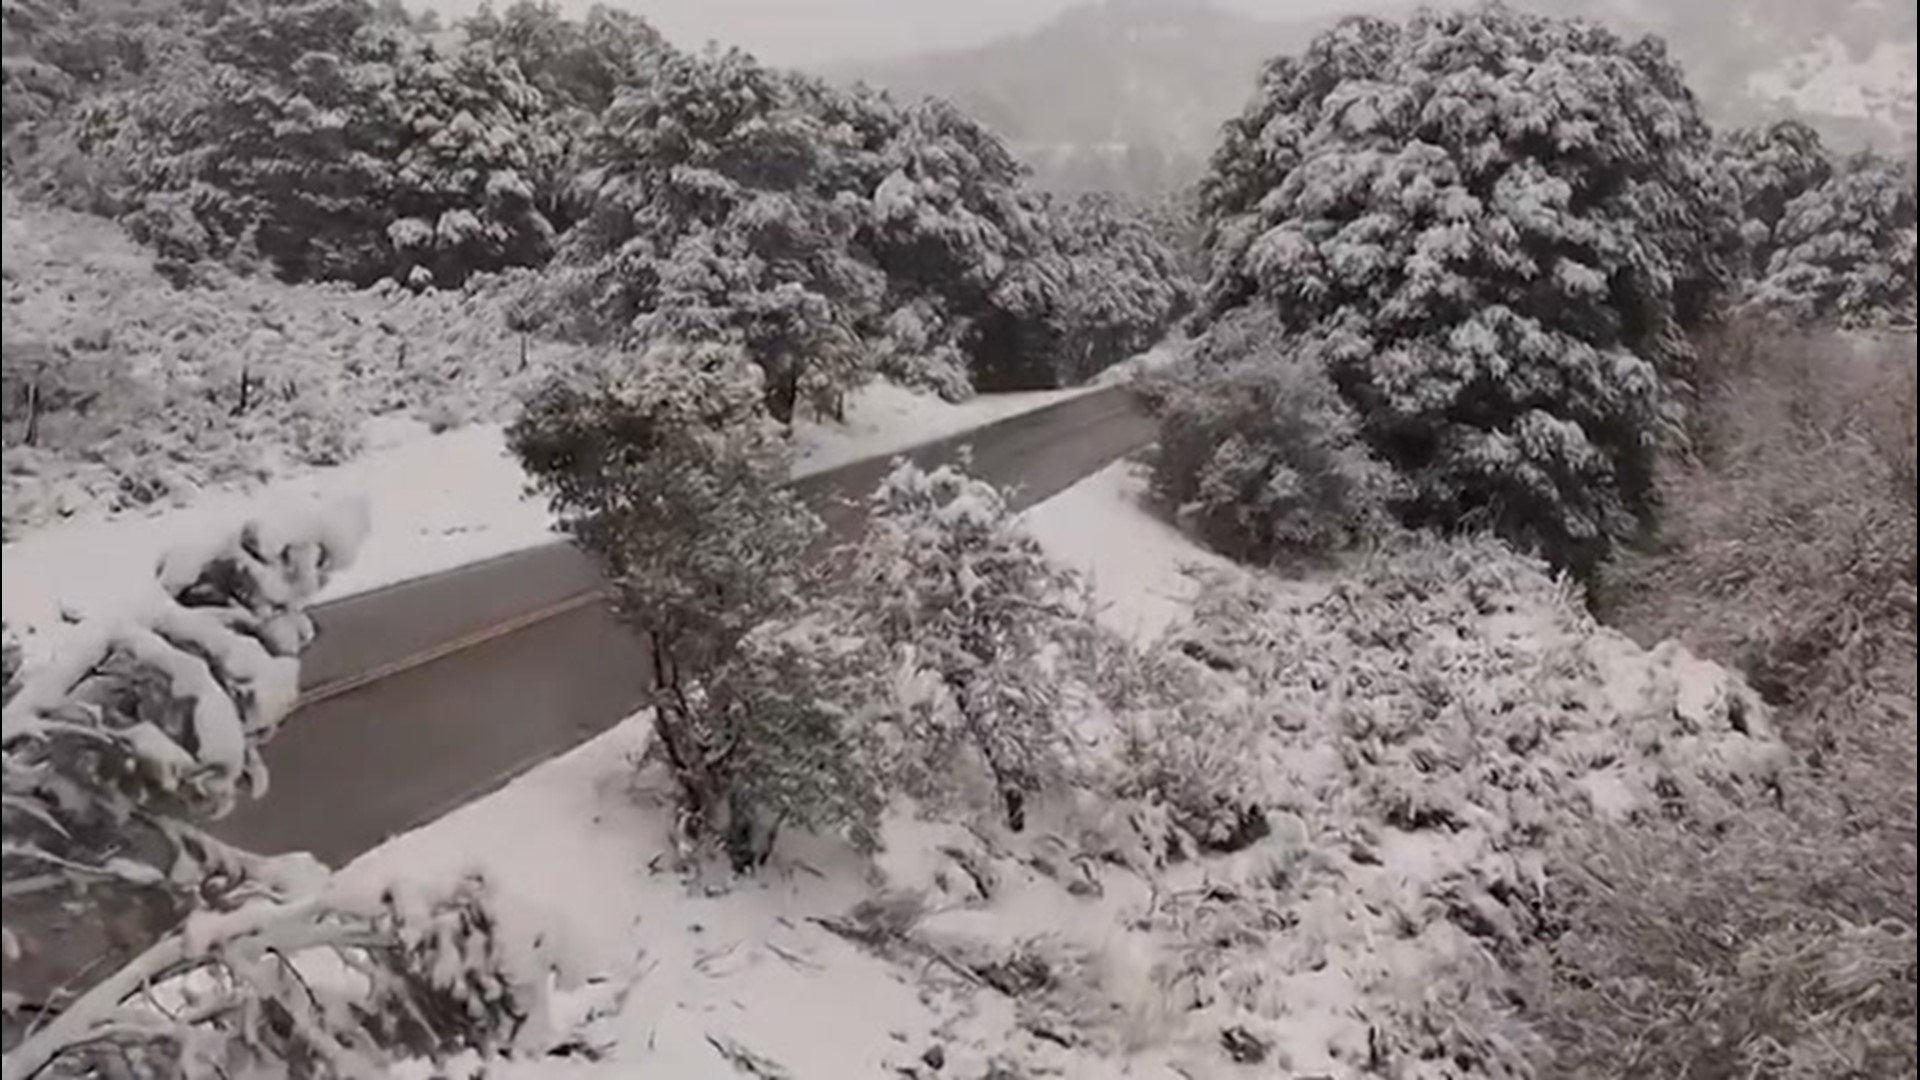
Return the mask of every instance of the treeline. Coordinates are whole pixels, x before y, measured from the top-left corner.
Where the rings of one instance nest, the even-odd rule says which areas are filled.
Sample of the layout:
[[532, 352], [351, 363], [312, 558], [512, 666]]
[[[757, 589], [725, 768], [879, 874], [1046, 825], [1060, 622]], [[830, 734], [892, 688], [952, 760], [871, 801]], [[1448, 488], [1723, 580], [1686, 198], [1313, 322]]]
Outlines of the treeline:
[[364, 0], [191, 3], [120, 11], [89, 4], [7, 7], [7, 163], [17, 181], [122, 220], [188, 282], [207, 261], [254, 263], [287, 280], [456, 288], [489, 273], [550, 266], [513, 317], [588, 340], [713, 340], [746, 346], [766, 373], [768, 405], [784, 420], [803, 397], [829, 410], [856, 378], [876, 371], [956, 397], [977, 389], [1049, 387], [1077, 380], [1153, 343], [1188, 302], [1175, 257], [1143, 221], [1109, 199], [1060, 205], [1028, 187], [1016, 159], [981, 126], [937, 100], [905, 105], [863, 88], [842, 89], [729, 52], [680, 52], [637, 16], [598, 7], [578, 21], [530, 0], [479, 13], [448, 31]]

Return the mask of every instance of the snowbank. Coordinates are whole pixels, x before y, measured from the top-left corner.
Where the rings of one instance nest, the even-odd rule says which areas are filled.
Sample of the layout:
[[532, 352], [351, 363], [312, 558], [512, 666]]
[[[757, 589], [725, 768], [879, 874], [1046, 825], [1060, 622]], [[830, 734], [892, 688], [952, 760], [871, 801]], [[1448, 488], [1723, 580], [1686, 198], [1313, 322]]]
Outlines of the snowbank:
[[[343, 871], [343, 886], [372, 885], [394, 878], [454, 881], [469, 870], [484, 870], [507, 905], [521, 916], [544, 909], [563, 933], [564, 962], [602, 985], [562, 1003], [563, 1019], [578, 1020], [599, 1002], [605, 1015], [586, 1026], [587, 1041], [612, 1047], [605, 1060], [531, 1062], [496, 1068], [498, 1080], [661, 1076], [684, 1080], [732, 1080], [743, 1074], [732, 1055], [778, 1063], [784, 1077], [859, 1077], [896, 1075], [933, 1053], [955, 1064], [984, 1059], [1011, 1037], [1009, 1016], [991, 1011], [972, 1015], [927, 990], [918, 979], [812, 921], [840, 915], [869, 892], [861, 867], [849, 854], [821, 844], [790, 846], [756, 880], [705, 889], [671, 871], [666, 786], [637, 780], [633, 762], [646, 743], [647, 717], [640, 716], [528, 774], [495, 794], [368, 853]], [[1113, 1074], [1088, 1064], [1064, 1075], [1092, 1079]], [[630, 985], [624, 1005], [607, 1009], [603, 1003]]]
[[1141, 642], [1152, 640], [1189, 613], [1200, 586], [1195, 572], [1233, 570], [1233, 563], [1196, 545], [1169, 522], [1146, 507], [1147, 475], [1140, 465], [1122, 460], [1031, 509], [1024, 516], [1025, 523], [1052, 559], [1081, 573], [1089, 580], [1103, 606], [1102, 621], [1110, 628]]

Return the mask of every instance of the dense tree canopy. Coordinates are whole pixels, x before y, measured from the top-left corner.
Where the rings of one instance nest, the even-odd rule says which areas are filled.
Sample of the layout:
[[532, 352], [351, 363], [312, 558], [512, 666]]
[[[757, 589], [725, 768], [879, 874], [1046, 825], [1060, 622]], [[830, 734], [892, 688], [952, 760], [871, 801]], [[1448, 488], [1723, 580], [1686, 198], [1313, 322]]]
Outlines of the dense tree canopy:
[[1351, 403], [1374, 450], [1413, 480], [1405, 510], [1417, 523], [1482, 523], [1569, 566], [1588, 567], [1648, 509], [1652, 454], [1664, 403], [1661, 376], [1683, 374], [1684, 346], [1677, 332], [1705, 315], [1726, 277], [1732, 230], [1705, 126], [1680, 74], [1656, 40], [1626, 41], [1591, 23], [1523, 15], [1497, 6], [1464, 12], [1422, 12], [1403, 24], [1353, 17], [1317, 39], [1302, 55], [1274, 59], [1248, 112], [1228, 124], [1201, 197], [1210, 228], [1209, 318], [1246, 305], [1271, 305], [1296, 350], [1320, 356]]
[[[955, 398], [979, 389], [1052, 386], [1090, 374], [1153, 342], [1186, 301], [1176, 265], [1153, 234], [1116, 209], [1058, 208], [1027, 186], [1023, 168], [991, 132], [938, 100], [904, 105], [866, 88], [838, 88], [732, 51], [679, 52], [641, 18], [601, 6], [574, 20], [546, 0], [483, 7], [451, 33], [371, 0], [201, 0], [173, 10], [180, 28], [74, 104], [70, 72], [51, 97], [9, 95], [9, 110], [48, 118], [54, 152], [37, 166], [52, 190], [121, 217], [188, 282], [192, 265], [209, 258], [261, 259], [284, 279], [460, 287], [476, 274], [561, 260], [525, 311], [531, 321], [619, 345], [675, 340], [741, 346], [766, 373], [767, 404], [784, 420], [803, 402], [831, 414], [849, 388], [875, 372]], [[30, 4], [8, 8], [10, 79], [27, 89], [69, 23]]]
[[645, 76], [622, 91], [597, 124], [582, 183], [590, 209], [561, 254], [557, 306], [585, 335], [730, 341], [744, 346], [767, 373], [768, 405], [784, 420], [803, 399], [829, 411], [846, 390], [872, 371], [944, 391], [1054, 385], [1089, 374], [1151, 343], [1176, 314], [1181, 297], [1173, 261], [1149, 230], [1127, 226], [1113, 213], [1064, 216], [1024, 186], [1021, 168], [997, 139], [950, 107], [934, 101], [903, 107], [867, 90], [846, 91], [759, 64], [738, 51], [697, 55], [662, 51]]

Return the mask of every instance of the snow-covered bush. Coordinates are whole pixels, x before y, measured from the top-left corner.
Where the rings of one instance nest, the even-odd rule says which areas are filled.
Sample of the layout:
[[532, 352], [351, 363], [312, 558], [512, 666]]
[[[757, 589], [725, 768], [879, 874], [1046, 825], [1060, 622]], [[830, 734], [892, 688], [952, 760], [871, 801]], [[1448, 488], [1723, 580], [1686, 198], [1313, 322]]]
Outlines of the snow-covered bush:
[[1540, 1074], [1514, 997], [1530, 947], [1562, 930], [1549, 853], [1554, 840], [1588, 832], [1596, 821], [1724, 823], [1766, 801], [1783, 761], [1766, 706], [1734, 676], [1670, 643], [1648, 651], [1597, 625], [1572, 593], [1540, 566], [1493, 540], [1415, 538], [1368, 556], [1322, 593], [1300, 594], [1255, 573], [1218, 578], [1201, 593], [1191, 625], [1174, 629], [1169, 646], [1190, 657], [1191, 701], [1221, 714], [1270, 831], [1249, 849], [1195, 866], [1186, 889], [1166, 870], [1142, 929], [1178, 941], [1160, 985], [1165, 1004], [1202, 1030], [1241, 1025], [1271, 1043], [1271, 1054], [1298, 1074], [1521, 1077]]
[[1392, 474], [1373, 458], [1360, 436], [1359, 424], [1310, 344], [1290, 341], [1270, 314], [1240, 312], [1216, 325], [1191, 360], [1155, 390], [1160, 432], [1154, 459], [1153, 490], [1198, 537], [1233, 557], [1251, 562], [1322, 555], [1354, 545], [1383, 523], [1392, 487]]
[[928, 473], [903, 460], [870, 497], [868, 531], [847, 556], [852, 621], [879, 643], [885, 672], [903, 683], [889, 734], [898, 784], [917, 798], [936, 802], [955, 795], [958, 770], [983, 767], [1009, 828], [1022, 829], [1027, 798], [1057, 783], [1065, 772], [1069, 739], [1065, 690], [1077, 637], [1089, 631], [1088, 609], [1075, 577], [1051, 564], [1036, 540], [1015, 521], [998, 489], [949, 465]]
[[699, 707], [703, 745], [724, 748], [724, 754], [709, 754], [708, 763], [727, 799], [725, 842], [737, 868], [756, 864], [767, 856], [776, 831], [783, 827], [842, 834], [860, 849], [876, 844], [884, 791], [879, 748], [869, 716], [878, 676], [862, 641], [830, 618], [801, 614], [773, 619], [744, 636], [730, 660], [711, 675]]
[[1288, 330], [1287, 350], [1319, 355], [1358, 414], [1369, 445], [1413, 483], [1404, 515], [1414, 523], [1485, 525], [1562, 565], [1588, 571], [1650, 511], [1651, 467], [1667, 400], [1662, 380], [1686, 375], [1684, 329], [1708, 314], [1725, 277], [1733, 224], [1697, 104], [1657, 39], [1629, 42], [1589, 22], [1538, 17], [1494, 7], [1419, 13], [1403, 24], [1356, 16], [1317, 38], [1304, 53], [1271, 61], [1249, 110], [1228, 123], [1202, 192], [1211, 270], [1204, 315], [1210, 320], [1247, 305], [1272, 307]]
[[349, 564], [366, 526], [364, 507], [312, 507], [258, 520], [198, 550], [180, 550], [160, 563], [157, 589], [124, 616], [82, 627], [74, 646], [10, 687], [4, 710], [4, 815], [9, 1012], [29, 989], [12, 963], [31, 945], [35, 916], [55, 904], [97, 902], [105, 894], [152, 894], [185, 920], [178, 928], [150, 927], [160, 940], [68, 998], [51, 998], [0, 1060], [8, 1077], [95, 1076], [124, 1065], [133, 1075], [371, 1077], [399, 1057], [507, 1049], [532, 1035], [546, 976], [535, 953], [516, 948], [487, 908], [483, 883], [471, 882], [444, 896], [386, 890], [355, 896], [331, 886], [325, 869], [306, 855], [265, 857], [234, 849], [204, 831], [242, 797], [263, 794], [268, 779], [260, 748], [296, 701], [299, 654], [315, 636], [305, 606], [332, 575]]
[[686, 834], [695, 840], [725, 840], [741, 866], [753, 862], [749, 832], [756, 820], [741, 803], [749, 791], [781, 785], [777, 773], [742, 779], [743, 769], [792, 767], [769, 747], [755, 747], [754, 725], [764, 722], [792, 754], [809, 738], [815, 753], [831, 754], [840, 724], [808, 700], [775, 700], [802, 688], [779, 684], [800, 660], [783, 653], [778, 636], [742, 653], [756, 626], [794, 613], [801, 598], [801, 560], [819, 533], [819, 522], [786, 486], [790, 457], [778, 426], [765, 415], [759, 370], [732, 347], [657, 345], [630, 370], [595, 384], [556, 383], [535, 397], [508, 432], [511, 446], [570, 534], [603, 563], [623, 615], [648, 636], [657, 744], [679, 783]]
[[1757, 304], [1784, 312], [1801, 322], [1857, 326], [1914, 325], [1916, 285], [1916, 212], [1914, 175], [1903, 162], [1864, 151], [1844, 161], [1827, 181], [1788, 202], [1773, 232], [1772, 251], [1754, 292]]
[[619, 90], [642, 79], [650, 54], [664, 44], [660, 34], [638, 14], [594, 3], [579, 20], [567, 19], [551, 0], [515, 0], [497, 13], [489, 0], [485, 0], [473, 15], [461, 21], [460, 27], [472, 43], [495, 50], [515, 63], [527, 80], [555, 106], [593, 115], [608, 107]]
[[1729, 133], [1720, 141], [1719, 156], [1739, 203], [1741, 236], [1747, 257], [1747, 273], [1763, 277], [1777, 245], [1776, 232], [1785, 216], [1790, 203], [1831, 181], [1835, 166], [1817, 131], [1799, 120], [1783, 120], [1762, 128], [1744, 128]]
[[1206, 661], [1164, 643], [1140, 655], [1123, 655], [1120, 662], [1130, 668], [1125, 677], [1138, 685], [1136, 693], [1114, 686], [1111, 675], [1100, 684], [1118, 721], [1120, 740], [1111, 786], [1116, 797], [1166, 809], [1168, 857], [1239, 851], [1267, 836], [1270, 826], [1263, 808], [1270, 797], [1254, 764], [1268, 718], [1243, 700], [1220, 700], [1207, 697], [1210, 687], [1193, 666]]

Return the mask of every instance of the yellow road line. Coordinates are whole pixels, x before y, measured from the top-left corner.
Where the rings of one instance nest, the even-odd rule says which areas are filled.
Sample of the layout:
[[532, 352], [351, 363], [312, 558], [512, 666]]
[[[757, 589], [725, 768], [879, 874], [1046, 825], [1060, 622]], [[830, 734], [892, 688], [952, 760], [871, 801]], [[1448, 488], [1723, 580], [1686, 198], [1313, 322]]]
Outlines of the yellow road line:
[[304, 708], [480, 645], [600, 601], [608, 595], [608, 589], [596, 588], [544, 607], [499, 622], [446, 642], [302, 692], [295, 709]]
[[[311, 706], [532, 626], [601, 600], [611, 593], [601, 586], [539, 609], [510, 618], [452, 640], [346, 677], [303, 691], [296, 705], [296, 710]], [[1061, 435], [1101, 425], [1134, 410], [1130, 403], [1087, 419], [1064, 432], [1053, 432], [1048, 442], [1059, 441]], [[870, 462], [855, 462], [794, 479], [799, 482], [816, 477], [828, 477], [836, 472]], [[1074, 398], [1049, 408], [1059, 408], [1074, 403]], [[905, 450], [891, 457], [909, 454], [913, 450]], [[1101, 391], [1094, 391], [1084, 396], [1091, 397]]]

